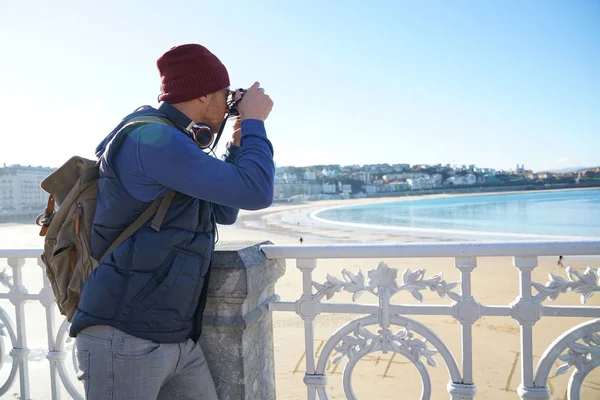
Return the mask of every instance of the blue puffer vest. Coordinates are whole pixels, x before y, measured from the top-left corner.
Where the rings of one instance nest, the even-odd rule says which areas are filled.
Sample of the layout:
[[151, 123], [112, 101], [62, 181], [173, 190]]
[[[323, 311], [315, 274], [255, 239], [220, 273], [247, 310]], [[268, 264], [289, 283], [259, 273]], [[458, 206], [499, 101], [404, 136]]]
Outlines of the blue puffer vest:
[[[133, 235], [116, 248], [91, 275], [85, 284], [77, 310], [72, 320], [70, 335], [74, 337], [84, 328], [94, 325], [109, 325], [135, 336], [163, 343], [180, 342], [190, 338], [197, 340], [200, 335], [211, 259], [214, 248], [214, 222], [210, 203], [177, 192], [172, 202], [159, 232], [154, 231], [148, 222]], [[123, 138], [122, 134], [114, 135], [122, 124], [113, 131], [110, 145], [102, 159], [96, 212], [91, 233], [92, 253], [95, 258], [99, 258], [122, 231], [136, 219], [150, 204], [141, 202], [129, 195], [115, 174], [112, 160]], [[152, 108], [143, 113], [164, 116]]]

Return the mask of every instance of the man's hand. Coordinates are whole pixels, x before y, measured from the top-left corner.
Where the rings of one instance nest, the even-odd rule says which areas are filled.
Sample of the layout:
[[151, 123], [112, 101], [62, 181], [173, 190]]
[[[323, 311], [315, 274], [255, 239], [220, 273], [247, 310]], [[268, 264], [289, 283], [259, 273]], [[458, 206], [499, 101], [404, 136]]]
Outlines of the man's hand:
[[233, 128], [233, 131], [231, 144], [234, 146], [240, 146], [241, 144], [241, 132], [242, 134], [241, 125], [241, 118], [236, 118], [235, 121]]
[[264, 89], [260, 88], [259, 82], [255, 82], [244, 95], [240, 103], [237, 107], [242, 120], [247, 119], [255, 119], [264, 121], [268, 118], [273, 106], [273, 102], [268, 95], [264, 94]]

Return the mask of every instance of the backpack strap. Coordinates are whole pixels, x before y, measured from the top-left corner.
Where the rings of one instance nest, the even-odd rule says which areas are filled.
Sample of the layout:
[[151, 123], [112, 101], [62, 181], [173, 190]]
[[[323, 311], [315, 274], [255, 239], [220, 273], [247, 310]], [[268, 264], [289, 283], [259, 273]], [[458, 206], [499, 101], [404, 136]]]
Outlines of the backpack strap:
[[166, 195], [153, 201], [153, 203], [130, 225], [123, 231], [105, 252], [99, 260], [101, 264], [105, 257], [114, 251], [117, 247], [119, 245], [139, 229], [155, 214], [152, 224], [152, 228], [157, 231], [159, 230], [168, 208], [176, 192], [172, 191]]
[[173, 123], [166, 118], [158, 116], [148, 115], [142, 115], [131, 118], [125, 122], [123, 124], [106, 146], [105, 153], [106, 160], [113, 157], [111, 154], [116, 153], [121, 146], [127, 136], [136, 128], [148, 124], [159, 124], [174, 127]]
[[175, 191], [170, 191], [167, 195], [163, 196], [161, 200], [155, 215], [152, 221], [151, 226], [156, 232], [160, 231], [160, 228], [162, 224], [167, 211], [175, 195]]
[[[119, 235], [98, 261], [100, 263], [122, 243], [145, 224], [154, 215], [151, 226], [158, 233], [163, 222], [169, 207], [175, 195], [175, 191], [172, 191], [162, 197], [157, 199], [130, 225]], [[120, 131], [127, 132], [138, 125], [144, 125], [150, 123], [158, 123], [173, 126], [170, 122], [164, 118], [151, 116], [141, 116], [130, 119]], [[89, 174], [86, 178], [91, 180], [98, 179], [100, 160], [99, 160], [95, 167], [88, 170]], [[122, 134], [120, 138], [115, 138], [118, 140], [126, 136]], [[117, 145], [121, 144], [117, 141]]]
[[79, 183], [82, 184], [82, 185], [99, 179], [99, 172], [100, 160], [98, 160], [94, 166], [85, 170], [81, 176]]

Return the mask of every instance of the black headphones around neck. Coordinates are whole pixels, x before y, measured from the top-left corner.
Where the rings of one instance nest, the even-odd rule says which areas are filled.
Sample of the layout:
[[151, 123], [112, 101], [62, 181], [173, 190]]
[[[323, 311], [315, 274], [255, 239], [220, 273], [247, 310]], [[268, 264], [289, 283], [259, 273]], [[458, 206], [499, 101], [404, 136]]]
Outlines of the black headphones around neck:
[[[192, 122], [186, 127], [184, 122], [177, 115], [182, 113], [169, 103], [163, 102], [158, 109], [163, 112], [170, 121], [180, 130], [193, 140], [200, 148], [204, 150], [208, 149], [210, 153], [216, 148], [226, 123], [228, 116], [225, 117], [217, 133], [215, 133], [210, 126], [204, 123], [196, 123]], [[186, 118], [188, 122], [190, 120]]]
[[191, 139], [201, 148], [204, 149], [208, 148], [212, 143], [214, 138], [214, 134], [212, 130], [208, 125], [201, 123], [196, 123], [189, 128], [186, 132]]

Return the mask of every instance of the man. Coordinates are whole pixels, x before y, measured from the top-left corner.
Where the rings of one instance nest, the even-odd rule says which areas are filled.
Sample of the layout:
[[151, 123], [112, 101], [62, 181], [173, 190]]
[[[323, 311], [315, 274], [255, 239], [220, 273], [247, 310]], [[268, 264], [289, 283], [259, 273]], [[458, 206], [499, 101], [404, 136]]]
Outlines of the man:
[[[274, 104], [257, 83], [247, 90], [237, 107], [242, 121], [229, 144], [223, 161], [207, 155], [194, 140], [193, 124], [200, 124], [217, 132], [227, 114], [226, 103], [230, 83], [227, 70], [215, 55], [200, 45], [191, 44], [172, 48], [157, 60], [157, 65], [162, 81], [158, 110], [146, 105], [125, 118], [96, 149], [101, 162], [97, 206], [92, 228], [91, 251], [95, 258], [101, 256], [120, 233], [138, 217], [154, 200], [175, 190], [175, 195], [159, 230], [153, 230], [149, 222], [118, 246], [87, 279], [69, 334], [76, 338], [79, 379], [83, 381], [86, 399], [217, 399], [216, 390], [198, 340], [200, 335], [212, 254], [214, 249], [216, 224], [233, 224], [240, 209], [262, 209], [272, 204], [274, 171], [273, 150], [263, 125]], [[136, 127], [126, 134], [116, 134], [130, 119], [141, 115], [167, 118], [171, 124], [152, 123]]]

